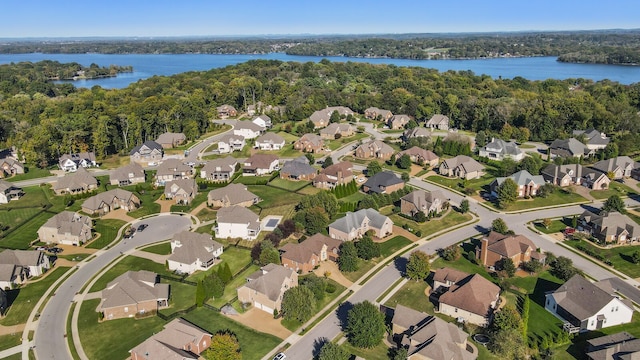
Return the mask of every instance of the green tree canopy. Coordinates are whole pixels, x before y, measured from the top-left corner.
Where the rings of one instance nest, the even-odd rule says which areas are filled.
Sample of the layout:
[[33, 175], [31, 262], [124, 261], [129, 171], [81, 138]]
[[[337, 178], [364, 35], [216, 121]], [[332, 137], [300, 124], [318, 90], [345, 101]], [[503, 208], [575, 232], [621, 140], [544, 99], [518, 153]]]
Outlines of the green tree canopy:
[[506, 234], [510, 231], [505, 221], [501, 218], [498, 218], [492, 221], [492, 230], [501, 234]]
[[261, 248], [259, 260], [260, 265], [264, 266], [271, 263], [276, 264], [280, 264], [280, 257], [279, 252], [270, 241], [264, 239], [261, 243]]
[[503, 183], [499, 185], [498, 190], [498, 204], [500, 208], [505, 209], [509, 205], [515, 201], [517, 197], [517, 185], [514, 180], [510, 178], [506, 178]]
[[338, 345], [332, 342], [328, 341], [321, 347], [317, 360], [348, 360], [351, 358], [351, 354]]
[[315, 314], [316, 298], [311, 290], [307, 286], [299, 285], [286, 290], [283, 296], [281, 307], [283, 316], [286, 319], [292, 319], [303, 323], [309, 319]]
[[210, 347], [203, 352], [202, 356], [207, 360], [242, 360], [242, 355], [240, 345], [235, 334], [228, 331], [216, 333], [212, 338]]
[[468, 212], [469, 212], [470, 208], [469, 202], [467, 199], [463, 199], [460, 204], [460, 211], [463, 215], [464, 214]]
[[367, 176], [370, 177], [382, 171], [382, 168], [379, 162], [375, 160], [372, 160], [367, 166]]
[[363, 348], [371, 348], [377, 345], [381, 342], [385, 332], [385, 328], [384, 315], [378, 310], [376, 306], [368, 301], [355, 304], [348, 312], [347, 317], [346, 335], [349, 341], [352, 345]]
[[374, 243], [371, 237], [365, 235], [362, 239], [356, 242], [355, 244], [357, 251], [358, 257], [359, 257], [365, 260], [369, 260], [376, 257], [380, 256], [380, 249], [378, 244]]
[[606, 213], [611, 212], [613, 211], [622, 213], [626, 213], [625, 205], [623, 200], [622, 200], [620, 196], [619, 196], [615, 194], [609, 197], [604, 203], [602, 208], [601, 211]]
[[429, 274], [430, 270], [429, 255], [422, 251], [416, 250], [410, 254], [406, 267], [406, 275], [409, 279], [416, 280], [424, 280]]
[[341, 245], [338, 259], [338, 263], [340, 271], [347, 272], [352, 272], [358, 270], [358, 263], [357, 250], [353, 242], [347, 241]]

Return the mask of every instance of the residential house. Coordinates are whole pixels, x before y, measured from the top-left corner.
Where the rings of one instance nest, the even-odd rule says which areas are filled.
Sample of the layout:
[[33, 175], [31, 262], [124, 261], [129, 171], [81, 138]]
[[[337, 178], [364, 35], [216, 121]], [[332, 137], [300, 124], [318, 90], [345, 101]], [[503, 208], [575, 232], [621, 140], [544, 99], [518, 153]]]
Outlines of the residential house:
[[404, 196], [400, 200], [400, 213], [410, 216], [413, 216], [419, 212], [423, 212], [426, 217], [432, 214], [437, 214], [442, 212], [444, 207], [448, 202], [448, 200], [440, 190], [436, 190], [428, 192], [423, 190], [416, 190]]
[[255, 240], [260, 232], [261, 230], [261, 226], [258, 215], [257, 215], [245, 207], [235, 205], [233, 206], [220, 208], [217, 213], [216, 225], [214, 225], [214, 230], [216, 238], [241, 238], [247, 240]]
[[16, 285], [21, 284], [31, 277], [43, 275], [51, 266], [49, 258], [43, 251], [21, 250], [11, 250], [7, 249], [0, 252], [0, 289], [12, 288]]
[[230, 153], [234, 151], [242, 151], [246, 143], [244, 136], [231, 134], [228, 134], [221, 137], [218, 141], [218, 146], [217, 153], [222, 154]]
[[416, 146], [414, 146], [406, 150], [402, 151], [397, 154], [397, 159], [404, 155], [408, 155], [413, 163], [423, 164], [431, 167], [435, 167], [439, 164], [440, 158], [436, 154], [429, 150], [426, 150]]
[[310, 133], [305, 134], [299, 139], [294, 143], [294, 149], [305, 152], [314, 153], [319, 153], [324, 151], [324, 141], [322, 137], [318, 135]]
[[444, 115], [440, 114], [434, 114], [426, 123], [426, 127], [431, 129], [435, 129], [447, 131], [449, 130], [449, 125], [450, 121], [448, 117]]
[[187, 231], [182, 231], [174, 235], [170, 243], [171, 247], [171, 254], [167, 260], [167, 264], [170, 271], [174, 271], [186, 274], [191, 274], [197, 271], [205, 271], [211, 268], [223, 252], [223, 246], [219, 243], [213, 240], [210, 234], [203, 234]]
[[500, 268], [501, 261], [506, 258], [510, 258], [516, 267], [520, 267], [524, 263], [534, 259], [543, 264], [545, 263], [546, 255], [538, 252], [535, 244], [528, 238], [522, 235], [505, 235], [492, 231], [481, 239], [480, 244], [476, 249], [476, 257], [481, 264], [492, 269]]
[[526, 170], [521, 170], [507, 177], [497, 177], [490, 185], [491, 195], [496, 198], [498, 197], [498, 188], [508, 179], [513, 180], [517, 185], [516, 193], [518, 198], [522, 198], [536, 196], [540, 188], [545, 184], [545, 178], [541, 175], [532, 175]]
[[246, 283], [237, 289], [238, 299], [242, 304], [250, 304], [256, 308], [264, 311], [270, 314], [274, 314], [274, 311], [281, 312], [281, 306], [283, 295], [285, 291], [298, 285], [298, 274], [293, 270], [280, 265], [268, 264], [249, 276]]
[[52, 217], [43, 225], [38, 229], [38, 239], [42, 242], [49, 244], [53, 243], [69, 245], [80, 245], [92, 238], [92, 220], [87, 216], [69, 211], [62, 211]]
[[258, 137], [266, 129], [250, 121], [237, 121], [235, 125], [234, 124], [233, 134], [237, 136], [241, 136], [247, 139], [253, 139]]
[[522, 160], [526, 154], [518, 146], [515, 142], [510, 141], [508, 142], [501, 139], [493, 139], [484, 147], [480, 148], [479, 153], [479, 157], [487, 157], [487, 158], [500, 161], [506, 158], [509, 158], [517, 162]]
[[383, 171], [378, 173], [377, 173], [368, 179], [363, 185], [363, 192], [368, 193], [389, 194], [403, 188], [405, 184], [396, 174], [390, 171]]
[[319, 133], [322, 139], [333, 140], [342, 137], [349, 137], [354, 135], [355, 131], [353, 126], [349, 124], [343, 123], [332, 123], [325, 128], [319, 131]]
[[156, 165], [161, 162], [164, 154], [163, 146], [154, 141], [149, 140], [144, 142], [144, 143], [133, 148], [130, 152], [130, 159], [131, 163], [137, 163], [143, 165]]
[[366, 109], [365, 108], [364, 114], [365, 118], [373, 120], [380, 120], [384, 122], [385, 122], [390, 118], [393, 116], [392, 111], [380, 109], [376, 107], [370, 107]]
[[220, 106], [216, 108], [217, 113], [219, 118], [237, 117], [237, 110], [233, 106], [225, 104]]
[[592, 165], [591, 167], [605, 174], [612, 174], [614, 179], [619, 179], [626, 178], [630, 177], [634, 169], [640, 168], [640, 164], [627, 156], [618, 156], [610, 159], [599, 161]]
[[94, 227], [90, 217], [69, 211], [64, 211], [57, 214], [52, 217], [38, 229], [38, 239], [43, 242], [49, 244], [53, 243], [67, 245], [80, 245], [92, 239], [91, 231]]
[[198, 187], [195, 179], [174, 179], [176, 180], [169, 181], [165, 183], [165, 187], [164, 194], [166, 199], [174, 199], [176, 204], [181, 205], [188, 205], [196, 196], [198, 191]]
[[580, 215], [578, 230], [586, 232], [590, 234], [599, 240], [605, 243], [623, 244], [635, 242], [640, 239], [640, 225], [625, 215], [618, 212], [610, 212], [599, 215], [586, 211]]
[[498, 304], [500, 291], [500, 287], [491, 282], [478, 274], [472, 274], [451, 285], [448, 290], [441, 295], [438, 300], [438, 312], [466, 322], [485, 327], [490, 324], [494, 310]]
[[549, 149], [551, 157], [582, 157], [587, 156], [591, 154], [591, 150], [585, 145], [573, 137], [568, 139], [556, 139], [550, 144]]
[[393, 312], [392, 325], [392, 333], [395, 340], [407, 349], [407, 359], [452, 360], [475, 360], [478, 356], [478, 349], [467, 341], [469, 335], [453, 323], [449, 323], [435, 316], [426, 314], [398, 304]]
[[483, 176], [485, 167], [470, 157], [463, 155], [459, 155], [453, 158], [444, 160], [439, 167], [439, 171], [440, 175], [452, 177], [457, 177], [469, 180], [472, 179], [477, 179]]
[[24, 195], [24, 191], [20, 188], [15, 186], [9, 182], [4, 180], [0, 180], [0, 204], [5, 204], [13, 200], [17, 200]]
[[272, 132], [268, 132], [261, 136], [256, 139], [255, 143], [255, 147], [261, 150], [265, 150], [269, 151], [276, 150], [280, 150], [284, 148], [285, 144], [285, 139], [279, 135]]
[[267, 154], [254, 154], [246, 160], [245, 159], [243, 170], [243, 176], [260, 176], [269, 174], [274, 171], [279, 170], [279, 161], [277, 155]]
[[603, 336], [588, 340], [585, 354], [588, 360], [629, 360], [638, 358], [640, 355], [640, 339], [638, 339], [626, 332], [620, 332], [614, 334]]
[[570, 333], [583, 332], [600, 329], [631, 322], [634, 310], [633, 304], [628, 300], [617, 296], [609, 281], [605, 280], [592, 283], [580, 275], [576, 274], [556, 290], [546, 294], [545, 309], [565, 321], [563, 329]]
[[258, 203], [261, 199], [256, 195], [247, 190], [246, 185], [232, 183], [224, 187], [211, 190], [208, 194], [207, 204], [212, 207], [217, 208], [235, 206], [249, 207]]
[[339, 248], [342, 242], [319, 233], [308, 238], [300, 243], [287, 243], [280, 249], [282, 265], [286, 268], [290, 268], [297, 272], [305, 273], [310, 272], [322, 262], [328, 260], [337, 261], [339, 254]]
[[178, 133], [166, 132], [160, 135], [159, 135], [155, 142], [159, 144], [164, 148], [173, 148], [181, 145], [186, 142], [186, 137], [184, 133]]
[[164, 186], [166, 182], [178, 179], [188, 179], [194, 176], [194, 172], [193, 167], [189, 165], [182, 162], [182, 160], [171, 158], [173, 159], [167, 159], [161, 163], [158, 167], [156, 174], [156, 186]]
[[375, 209], [368, 208], [359, 210], [355, 212], [347, 212], [344, 217], [338, 219], [329, 225], [329, 237], [343, 241], [349, 241], [360, 238], [371, 229], [375, 236], [379, 238], [392, 234], [393, 230], [393, 223], [389, 217], [382, 215]]
[[414, 138], [430, 138], [431, 136], [430, 130], [426, 128], [422, 127], [416, 127], [412, 129], [408, 129], [403, 132], [403, 137], [405, 141]]
[[327, 190], [334, 189], [337, 185], [346, 184], [353, 181], [352, 163], [345, 161], [346, 162], [341, 162], [331, 165], [326, 168], [321, 170], [320, 174], [316, 176], [313, 182], [313, 186], [319, 188]]
[[341, 117], [355, 114], [352, 110], [347, 107], [339, 106], [333, 107], [328, 107], [324, 109], [316, 111], [308, 118], [314, 125], [315, 129], [327, 127], [330, 123], [330, 118], [334, 111], [338, 112]]
[[79, 168], [75, 173], [65, 175], [57, 178], [57, 180], [53, 185], [53, 190], [57, 195], [68, 194], [75, 194], [82, 193], [94, 190], [98, 188], [98, 180], [83, 168]]
[[588, 168], [579, 164], [568, 164], [560, 165], [550, 164], [541, 171], [541, 173], [546, 182], [563, 187], [574, 185], [581, 185], [589, 188], [593, 190], [601, 190], [608, 189], [611, 179], [609, 179], [607, 175], [599, 171]]
[[166, 324], [160, 332], [156, 333], [137, 346], [130, 350], [131, 355], [130, 360], [169, 359], [191, 360], [199, 359], [202, 352], [210, 347], [211, 343], [212, 335], [204, 330], [192, 324], [181, 318], [177, 318]]
[[286, 107], [281, 105], [280, 106], [266, 105], [263, 102], [259, 101], [255, 104], [249, 105], [247, 107], [247, 113], [249, 116], [253, 116], [257, 114], [270, 113], [284, 114]]
[[98, 214], [101, 216], [117, 209], [123, 209], [128, 212], [138, 209], [141, 205], [141, 201], [136, 195], [129, 191], [117, 188], [119, 189], [114, 189], [101, 193], [95, 195], [86, 199], [82, 205], [82, 211], [88, 214]]
[[406, 125], [411, 120], [409, 116], [404, 114], [402, 115], [394, 115], [390, 118], [387, 121], [387, 126], [391, 129], [403, 129]]
[[102, 312], [105, 320], [109, 320], [123, 318], [131, 318], [135, 316], [157, 311], [168, 306], [170, 284], [161, 284], [156, 273], [144, 270], [137, 271], [128, 271], [111, 281], [101, 293], [101, 301], [97, 309], [98, 312]]
[[12, 157], [6, 157], [0, 159], [0, 178], [10, 177], [17, 174], [22, 174], [25, 172], [23, 164]]
[[238, 160], [230, 156], [225, 157], [227, 158], [220, 158], [208, 161], [206, 163], [200, 170], [200, 177], [205, 180], [217, 182], [223, 182], [230, 181], [238, 167]]
[[586, 141], [586, 145], [589, 150], [593, 151], [603, 149], [608, 145], [611, 139], [607, 137], [605, 133], [602, 133], [594, 129], [589, 129], [587, 130], [574, 130], [573, 133], [574, 136], [579, 136], [583, 135]]
[[262, 114], [252, 119], [252, 122], [257, 125], [264, 129], [270, 129], [272, 126], [272, 120], [269, 116]]
[[469, 274], [452, 268], [447, 267], [443, 267], [432, 271], [433, 275], [432, 280], [433, 282], [432, 291], [436, 293], [442, 293], [449, 289], [453, 285], [461, 281], [469, 276]]
[[304, 155], [299, 157], [285, 162], [280, 171], [280, 178], [294, 181], [301, 180], [308, 181], [312, 180], [316, 177], [317, 173], [317, 169], [310, 165], [308, 160]]
[[389, 160], [395, 151], [392, 147], [380, 140], [374, 140], [363, 144], [357, 147], [355, 151], [355, 157], [362, 159], [378, 159], [384, 161]]
[[66, 172], [75, 172], [80, 167], [86, 168], [91, 167], [97, 166], [95, 154], [92, 152], [80, 152], [82, 153], [67, 154], [63, 154], [59, 159], [59, 167]]
[[145, 174], [144, 170], [140, 164], [134, 163], [130, 163], [130, 164], [116, 169], [111, 172], [110, 177], [110, 184], [117, 186], [126, 186], [145, 182]]

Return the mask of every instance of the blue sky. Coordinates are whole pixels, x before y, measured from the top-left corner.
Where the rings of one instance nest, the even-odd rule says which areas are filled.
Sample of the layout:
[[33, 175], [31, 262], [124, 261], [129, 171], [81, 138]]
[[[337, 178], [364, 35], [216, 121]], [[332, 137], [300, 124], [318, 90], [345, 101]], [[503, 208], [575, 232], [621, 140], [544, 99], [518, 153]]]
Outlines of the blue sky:
[[443, 1], [423, 0], [328, 0], [320, 1], [298, 0], [229, 0], [223, 1], [207, 0], [133, 0], [87, 1], [25, 0], [21, 1], [3, 1], [0, 5], [0, 38], [17, 37], [153, 36], [196, 36], [290, 34], [343, 34], [412, 33], [601, 29], [622, 28], [640, 28], [640, 0], [447, 0]]

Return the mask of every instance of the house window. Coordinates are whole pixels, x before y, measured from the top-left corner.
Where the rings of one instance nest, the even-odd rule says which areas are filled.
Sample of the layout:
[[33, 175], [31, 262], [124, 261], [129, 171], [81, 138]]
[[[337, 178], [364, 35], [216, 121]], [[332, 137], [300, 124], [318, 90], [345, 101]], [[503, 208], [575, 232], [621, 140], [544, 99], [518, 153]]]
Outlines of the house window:
[[124, 311], [125, 313], [128, 312], [128, 307], [124, 307]]
[[457, 313], [458, 312], [458, 308], [455, 308], [454, 312]]

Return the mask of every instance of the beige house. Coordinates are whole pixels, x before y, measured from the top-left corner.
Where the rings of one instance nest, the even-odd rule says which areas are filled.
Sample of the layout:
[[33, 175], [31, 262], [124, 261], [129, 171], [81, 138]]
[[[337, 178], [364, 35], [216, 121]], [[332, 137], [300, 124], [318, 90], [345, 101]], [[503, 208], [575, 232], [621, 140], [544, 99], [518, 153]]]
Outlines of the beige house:
[[127, 271], [108, 284], [106, 288], [101, 292], [101, 302], [96, 311], [103, 313], [105, 320], [109, 320], [123, 318], [130, 318], [135, 316], [157, 311], [157, 310], [168, 306], [169, 294], [170, 288], [169, 284], [161, 284], [156, 273], [144, 270], [138, 271]]
[[416, 128], [404, 130], [403, 137], [406, 141], [407, 140], [415, 138], [429, 138], [431, 137], [431, 133], [429, 129], [422, 127], [414, 127]]
[[456, 324], [447, 322], [437, 317], [408, 308], [398, 304], [393, 312], [392, 327], [393, 338], [408, 350], [407, 359], [412, 360], [475, 360], [478, 356], [478, 349], [467, 341], [469, 334], [461, 330]]
[[379, 238], [392, 234], [393, 230], [393, 223], [389, 217], [382, 215], [377, 211], [369, 208], [356, 211], [357, 212], [347, 212], [345, 216], [335, 221], [329, 225], [329, 237], [343, 241], [350, 241], [362, 237], [367, 231], [372, 230], [375, 236]]
[[294, 149], [299, 150], [305, 152], [314, 153], [318, 153], [324, 151], [324, 141], [322, 137], [316, 134], [306, 133], [301, 138], [294, 143]]
[[355, 113], [347, 107], [339, 106], [333, 107], [328, 107], [324, 109], [316, 111], [308, 118], [314, 125], [314, 129], [323, 128], [329, 125], [331, 116], [335, 110], [341, 117], [344, 116], [352, 115]]
[[366, 109], [365, 108], [364, 114], [365, 118], [373, 120], [377, 120], [379, 119], [385, 122], [390, 118], [393, 116], [392, 112], [388, 110], [380, 109], [376, 107], [370, 107]]
[[517, 186], [516, 190], [516, 194], [518, 198], [532, 197], [537, 195], [540, 188], [545, 184], [545, 178], [541, 175], [532, 175], [526, 170], [521, 170], [507, 177], [497, 177], [490, 185], [491, 196], [498, 198], [499, 187], [508, 179], [513, 180]]
[[7, 157], [0, 159], [0, 178], [9, 177], [18, 174], [24, 174], [24, 165], [12, 157]]
[[449, 130], [449, 124], [450, 120], [447, 116], [440, 114], [434, 114], [426, 123], [426, 127], [428, 128], [442, 130], [446, 131]]
[[395, 152], [393, 148], [380, 140], [375, 140], [363, 144], [357, 147], [355, 151], [355, 157], [361, 159], [377, 159], [385, 161], [390, 159], [394, 152]]
[[207, 205], [216, 208], [235, 206], [235, 205], [239, 206], [248, 207], [257, 204], [261, 199], [256, 195], [247, 190], [246, 185], [233, 183], [224, 187], [212, 190], [208, 194], [208, 198]]
[[84, 168], [80, 167], [76, 172], [60, 177], [57, 180], [53, 185], [54, 192], [58, 195], [83, 193], [97, 189], [98, 185], [97, 179], [93, 176]]
[[592, 169], [593, 168], [605, 174], [612, 174], [614, 179], [621, 179], [630, 177], [633, 170], [640, 167], [640, 163], [637, 162], [627, 156], [618, 156], [610, 159], [599, 161], [592, 165]]
[[416, 146], [414, 146], [406, 150], [402, 151], [397, 154], [397, 159], [404, 155], [408, 155], [413, 163], [421, 163], [428, 166], [432, 167], [436, 167], [439, 163], [440, 158], [436, 154], [429, 150], [426, 150]]
[[218, 112], [218, 117], [222, 118], [233, 117], [237, 116], [237, 110], [233, 106], [225, 104], [220, 106], [216, 108], [217, 114]]
[[27, 281], [30, 277], [43, 275], [51, 266], [49, 258], [43, 251], [19, 250], [11, 250], [7, 249], [0, 252], [0, 289], [12, 288]]
[[38, 229], [38, 236], [39, 240], [47, 244], [54, 243], [69, 245], [80, 245], [92, 238], [92, 220], [87, 216], [68, 211], [62, 211], [51, 218], [43, 225]]
[[279, 169], [279, 160], [277, 156], [272, 154], [254, 154], [246, 160], [245, 159], [243, 170], [243, 176], [260, 176], [269, 174]]
[[292, 269], [286, 268], [280, 265], [268, 264], [249, 276], [245, 284], [237, 289], [238, 299], [242, 304], [251, 304], [256, 308], [272, 314], [276, 311], [280, 312], [282, 300], [285, 291], [298, 285], [298, 274]]
[[352, 125], [344, 123], [332, 123], [325, 128], [319, 131], [321, 138], [329, 140], [336, 139], [340, 135], [339, 137], [348, 137], [352, 136], [355, 132], [354, 128]]
[[203, 234], [187, 231], [183, 231], [173, 235], [171, 242], [171, 254], [167, 260], [167, 265], [170, 271], [174, 271], [186, 274], [191, 274], [197, 271], [205, 271], [211, 268], [215, 264], [215, 260], [223, 254], [223, 246], [219, 243], [213, 240], [210, 234]]
[[152, 164], [157, 164], [162, 161], [164, 153], [163, 146], [154, 141], [149, 140], [144, 142], [144, 143], [133, 148], [130, 152], [130, 159], [131, 163], [137, 163], [145, 165]]
[[320, 174], [316, 176], [313, 182], [313, 186], [319, 188], [327, 190], [334, 189], [337, 185], [346, 184], [354, 180], [353, 174], [352, 170], [353, 166], [351, 162], [345, 161], [331, 165], [326, 168], [321, 170]]
[[442, 212], [444, 205], [449, 201], [440, 190], [436, 190], [429, 192], [422, 190], [415, 190], [401, 198], [400, 207], [401, 213], [409, 216], [413, 216], [419, 212], [423, 212], [427, 217], [431, 214], [436, 214]]
[[220, 158], [208, 161], [200, 170], [200, 177], [209, 181], [218, 182], [225, 182], [230, 180], [233, 176], [235, 172], [239, 168], [237, 159], [230, 156], [225, 157], [227, 158]]
[[481, 177], [485, 174], [485, 167], [470, 157], [463, 155], [459, 155], [453, 158], [444, 160], [439, 167], [439, 173], [444, 176], [464, 178], [468, 180], [473, 179], [477, 179]]
[[170, 181], [165, 184], [165, 189], [164, 194], [166, 199], [174, 199], [176, 204], [186, 205], [190, 203], [195, 197], [197, 195], [198, 189], [195, 179], [175, 179], [177, 180]]
[[446, 291], [450, 287], [455, 284], [461, 281], [465, 278], [469, 276], [469, 274], [456, 269], [445, 267], [434, 270], [432, 279], [433, 283], [432, 289], [436, 292], [442, 291]]
[[210, 347], [211, 343], [212, 335], [204, 330], [180, 318], [173, 320], [164, 326], [163, 330], [147, 339], [130, 351], [132, 360], [167, 359], [194, 360], [200, 358], [199, 354]]
[[173, 148], [183, 144], [186, 142], [186, 137], [184, 133], [179, 133], [165, 132], [156, 138], [156, 143], [160, 144], [164, 148]]
[[166, 182], [178, 179], [188, 179], [194, 176], [194, 171], [192, 167], [188, 164], [184, 164], [181, 160], [177, 159], [167, 159], [158, 166], [156, 174], [156, 185], [160, 186], [164, 186]]
[[145, 182], [145, 174], [144, 170], [141, 165], [135, 163], [131, 163], [131, 164], [118, 168], [112, 171], [110, 175], [110, 184], [117, 186], [126, 186]]
[[579, 218], [578, 230], [586, 232], [603, 242], [609, 244], [613, 243], [618, 245], [634, 243], [640, 239], [640, 225], [627, 216], [617, 212], [612, 212], [601, 214], [595, 214], [589, 211], [585, 211]]
[[496, 285], [478, 274], [472, 274], [451, 285], [444, 294], [440, 295], [439, 300], [438, 312], [479, 326], [488, 326], [491, 320], [494, 309], [497, 307], [500, 293], [500, 288]]
[[316, 234], [299, 243], [287, 243], [280, 249], [281, 255], [281, 262], [284, 267], [292, 269], [297, 272], [306, 273], [311, 271], [322, 262], [328, 260], [337, 261], [339, 253], [339, 248], [342, 242], [331, 238], [321, 234]]
[[88, 214], [95, 214], [104, 215], [113, 210], [119, 209], [123, 209], [128, 212], [138, 209], [141, 204], [140, 200], [136, 195], [129, 191], [121, 189], [114, 189], [95, 195], [85, 200], [82, 205], [82, 211]]
[[402, 115], [394, 115], [390, 118], [387, 121], [387, 126], [391, 129], [403, 129], [410, 120], [411, 120], [409, 116], [404, 114]]
[[498, 268], [502, 260], [507, 258], [511, 259], [516, 267], [520, 266], [525, 262], [535, 259], [544, 264], [546, 256], [538, 251], [536, 245], [528, 238], [522, 235], [504, 235], [493, 231], [481, 239], [480, 245], [476, 250], [476, 257], [480, 263], [493, 269]]

